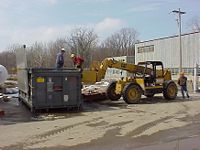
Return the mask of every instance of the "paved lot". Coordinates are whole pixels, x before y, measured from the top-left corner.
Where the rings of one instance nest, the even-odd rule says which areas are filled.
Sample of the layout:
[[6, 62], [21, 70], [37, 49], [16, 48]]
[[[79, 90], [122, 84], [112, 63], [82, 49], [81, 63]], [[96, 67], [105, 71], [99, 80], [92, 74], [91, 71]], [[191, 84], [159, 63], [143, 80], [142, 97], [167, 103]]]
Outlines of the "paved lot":
[[197, 150], [200, 149], [200, 93], [192, 94], [190, 99], [181, 99], [180, 96], [174, 101], [167, 101], [162, 98], [162, 96], [158, 96], [153, 99], [142, 99], [141, 103], [134, 105], [127, 105], [121, 100], [116, 102], [102, 101], [90, 103], [85, 103], [83, 112], [66, 113], [65, 111], [54, 112], [55, 110], [49, 113], [41, 113], [37, 118], [33, 117], [27, 108], [21, 104], [19, 105], [16, 99], [6, 103], [0, 101], [0, 107], [4, 109], [6, 113], [4, 117], [0, 119], [0, 149], [5, 150], [14, 150], [29, 149], [34, 150], [53, 149], [84, 150], [100, 150], [105, 149], [114, 150], [128, 150], [132, 149], [137, 150], [153, 150], [158, 149], [167, 150], [171, 149], [184, 150], [193, 149]]

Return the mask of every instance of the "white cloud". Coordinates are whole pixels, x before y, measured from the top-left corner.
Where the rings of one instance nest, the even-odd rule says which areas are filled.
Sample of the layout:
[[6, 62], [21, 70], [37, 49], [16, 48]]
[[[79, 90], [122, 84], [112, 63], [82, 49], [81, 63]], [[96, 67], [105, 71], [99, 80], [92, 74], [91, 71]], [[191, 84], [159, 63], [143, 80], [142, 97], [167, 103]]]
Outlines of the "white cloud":
[[77, 24], [68, 24], [61, 26], [45, 26], [20, 28], [18, 27], [11, 30], [8, 29], [10, 28], [5, 28], [5, 25], [0, 25], [0, 27], [6, 29], [4, 30], [0, 30], [0, 39], [4, 39], [0, 41], [0, 51], [4, 49], [8, 46], [14, 44], [22, 44], [31, 45], [37, 41], [38, 42], [47, 42], [55, 40], [58, 38], [64, 37], [68, 36], [68, 35], [72, 29], [79, 27], [85, 27], [94, 28], [95, 32], [100, 36], [100, 39], [103, 39], [112, 33], [120, 29], [124, 24], [123, 20], [112, 18], [105, 18], [105, 19], [97, 23]]
[[42, 2], [41, 1], [48, 4], [53, 5], [57, 4], [58, 2], [58, 0], [38, 0], [38, 2]]
[[131, 7], [133, 8], [128, 9], [128, 12], [143, 12], [152, 11], [157, 9], [163, 4], [159, 3], [152, 3], [148, 4], [145, 4], [137, 6]]
[[119, 19], [109, 18], [105, 18], [104, 20], [100, 22], [95, 25], [95, 31], [100, 32], [104, 32], [118, 29], [122, 27], [124, 23], [123, 21]]
[[[47, 27], [43, 26], [45, 27], [34, 28], [32, 29], [28, 29], [24, 30], [24, 29], [16, 31], [13, 36], [13, 41], [19, 42], [23, 41], [24, 42], [30, 42], [41, 41], [45, 41], [54, 40], [59, 37], [65, 37], [70, 29], [73, 27], [69, 26], [55, 27]], [[20, 34], [20, 39], [18, 38], [19, 36]]]
[[113, 18], [105, 18], [105, 19], [95, 24], [94, 27], [95, 32], [97, 33], [100, 40], [100, 41], [103, 40], [115, 32], [119, 30], [124, 26], [126, 25], [126, 22], [122, 21], [124, 20]]
[[80, 2], [85, 2], [90, 3], [92, 2], [95, 3], [93, 2], [98, 3], [102, 2], [100, 3], [105, 2], [109, 2], [113, 0], [80, 0]]
[[104, 20], [95, 24], [93, 23], [82, 24], [78, 24], [74, 25], [74, 24], [69, 25], [57, 26], [44, 26], [36, 28], [33, 28], [19, 29], [13, 32], [5, 32], [5, 34], [9, 35], [11, 39], [10, 43], [17, 43], [21, 44], [26, 43], [30, 44], [35, 42], [38, 41], [47, 42], [52, 40], [56, 40], [57, 38], [64, 37], [68, 36], [68, 35], [72, 29], [80, 27], [85, 27], [94, 28], [95, 32], [103, 36], [106, 34], [108, 34], [117, 30], [121, 28], [124, 24], [124, 22], [123, 21], [119, 19], [109, 18], [105, 18]]
[[13, 10], [14, 9], [22, 10], [26, 8], [27, 7], [29, 8], [35, 5], [54, 5], [58, 3], [60, 1], [58, 0], [27, 0], [29, 1], [23, 0], [0, 0], [0, 9], [1, 9], [0, 11], [9, 9]]
[[36, 42], [36, 41], [41, 42], [48, 42], [56, 39], [62, 37], [66, 37], [69, 32], [73, 27], [74, 26], [67, 25], [66, 26], [52, 27], [45, 26], [36, 28], [16, 29], [14, 31], [6, 30], [0, 32], [0, 39], [5, 39], [1, 41], [0, 42], [0, 50], [2, 50], [8, 46], [14, 44], [25, 44], [30, 45]]
[[11, 4], [11, 0], [1, 0], [0, 3], [0, 7], [1, 9], [9, 7]]

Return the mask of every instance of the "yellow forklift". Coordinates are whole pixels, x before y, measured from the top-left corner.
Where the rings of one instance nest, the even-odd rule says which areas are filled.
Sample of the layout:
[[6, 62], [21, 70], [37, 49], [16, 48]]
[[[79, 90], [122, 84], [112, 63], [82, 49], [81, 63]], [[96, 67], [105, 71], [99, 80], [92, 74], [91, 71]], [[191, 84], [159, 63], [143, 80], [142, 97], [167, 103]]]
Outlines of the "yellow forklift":
[[152, 97], [156, 94], [161, 93], [163, 93], [164, 98], [170, 100], [175, 99], [177, 95], [178, 89], [174, 81], [172, 81], [171, 74], [170, 70], [166, 69], [164, 71], [163, 64], [161, 61], [151, 61], [139, 62], [137, 65], [128, 63], [122, 61], [118, 61], [113, 59], [105, 59], [100, 63], [95, 63], [91, 66], [90, 70], [84, 70], [83, 73], [83, 77], [82, 81], [85, 83], [94, 83], [99, 81], [105, 77], [106, 72], [107, 68], [114, 68], [118, 69], [125, 70], [132, 74], [133, 75], [129, 77], [121, 78], [122, 79], [116, 81], [112, 81], [108, 86], [106, 92], [107, 97], [111, 100], [115, 101], [119, 100], [122, 96], [125, 102], [129, 104], [133, 104], [138, 102], [143, 94], [147, 97]]

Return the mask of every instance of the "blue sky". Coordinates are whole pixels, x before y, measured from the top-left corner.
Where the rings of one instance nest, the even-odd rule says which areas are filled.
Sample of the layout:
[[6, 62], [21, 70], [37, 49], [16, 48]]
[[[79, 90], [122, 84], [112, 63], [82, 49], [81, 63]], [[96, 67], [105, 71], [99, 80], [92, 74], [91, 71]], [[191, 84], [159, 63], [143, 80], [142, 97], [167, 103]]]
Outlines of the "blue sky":
[[179, 8], [187, 13], [182, 18], [182, 26], [183, 32], [189, 32], [188, 23], [193, 17], [199, 17], [200, 11], [199, 7], [200, 5], [200, 0], [0, 0], [0, 51], [5, 50], [10, 45], [16, 43], [30, 45], [36, 41], [40, 41], [47, 42], [61, 37], [65, 37], [69, 34], [70, 30], [76, 27], [85, 27], [94, 28], [95, 32], [99, 35], [100, 40], [105, 39], [106, 37], [124, 27], [134, 27], [139, 33], [139, 40], [147, 40], [176, 34], [178, 30], [177, 28], [176, 15], [169, 12]]

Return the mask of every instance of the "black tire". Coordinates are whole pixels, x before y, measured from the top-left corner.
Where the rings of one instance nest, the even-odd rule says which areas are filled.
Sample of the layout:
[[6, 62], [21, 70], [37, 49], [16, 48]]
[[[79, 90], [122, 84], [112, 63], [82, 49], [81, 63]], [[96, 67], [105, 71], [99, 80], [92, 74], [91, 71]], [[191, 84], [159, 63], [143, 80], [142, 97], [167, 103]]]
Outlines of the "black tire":
[[178, 90], [177, 85], [173, 82], [175, 81], [170, 81], [172, 80], [165, 82], [164, 84], [163, 91], [163, 95], [165, 99], [172, 100], [176, 98], [177, 96]]
[[153, 93], [149, 93], [147, 94], [144, 95], [148, 98], [150, 98], [154, 97], [155, 94]]
[[112, 101], [117, 101], [121, 98], [121, 94], [116, 94], [115, 91], [116, 85], [116, 81], [114, 81], [110, 83], [107, 88], [106, 93], [107, 98], [111, 100]]
[[130, 83], [124, 87], [123, 92], [123, 98], [125, 102], [129, 104], [133, 104], [138, 103], [141, 98], [142, 92], [142, 91], [139, 85], [132, 83]]
[[18, 97], [18, 103], [22, 103], [22, 101], [23, 101], [21, 97]]

